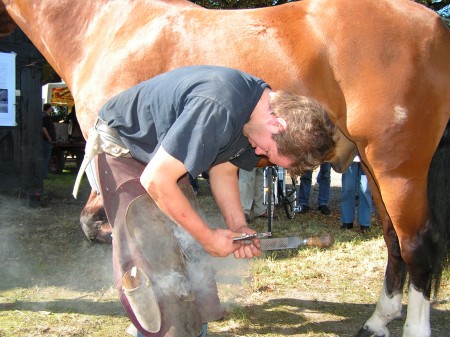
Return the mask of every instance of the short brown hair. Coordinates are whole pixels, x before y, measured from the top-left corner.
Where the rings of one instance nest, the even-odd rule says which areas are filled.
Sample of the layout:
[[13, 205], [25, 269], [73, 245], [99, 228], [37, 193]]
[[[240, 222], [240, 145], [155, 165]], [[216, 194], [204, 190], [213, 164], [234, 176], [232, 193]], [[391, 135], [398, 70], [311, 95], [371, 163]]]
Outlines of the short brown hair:
[[296, 95], [281, 91], [274, 91], [270, 97], [270, 103], [276, 116], [286, 119], [287, 127], [285, 131], [273, 136], [277, 144], [278, 152], [292, 161], [292, 164], [289, 170], [292, 174], [299, 175], [307, 171], [310, 171], [330, 159], [334, 152], [336, 144], [333, 137], [337, 128], [332, 123], [323, 107], [315, 100], [309, 97]]

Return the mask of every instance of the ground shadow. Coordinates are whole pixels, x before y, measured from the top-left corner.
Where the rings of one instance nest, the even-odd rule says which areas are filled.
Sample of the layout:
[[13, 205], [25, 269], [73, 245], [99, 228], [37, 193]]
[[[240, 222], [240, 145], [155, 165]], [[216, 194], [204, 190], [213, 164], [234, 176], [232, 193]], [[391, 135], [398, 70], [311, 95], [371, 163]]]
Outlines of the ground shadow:
[[[285, 336], [308, 335], [308, 333], [318, 333], [335, 334], [341, 337], [353, 336], [370, 316], [375, 308], [375, 304], [334, 303], [336, 302], [300, 300], [291, 298], [281, 298], [267, 301], [258, 305], [254, 304], [243, 309], [249, 321], [248, 327], [243, 330], [235, 331], [230, 330], [225, 333], [210, 333], [209, 336], [219, 336], [268, 335]], [[450, 336], [449, 311], [431, 309], [431, 320], [433, 336], [440, 337]], [[393, 320], [388, 326], [392, 337], [401, 336], [405, 317]], [[307, 316], [321, 318], [313, 321]], [[406, 312], [405, 306], [402, 312]]]

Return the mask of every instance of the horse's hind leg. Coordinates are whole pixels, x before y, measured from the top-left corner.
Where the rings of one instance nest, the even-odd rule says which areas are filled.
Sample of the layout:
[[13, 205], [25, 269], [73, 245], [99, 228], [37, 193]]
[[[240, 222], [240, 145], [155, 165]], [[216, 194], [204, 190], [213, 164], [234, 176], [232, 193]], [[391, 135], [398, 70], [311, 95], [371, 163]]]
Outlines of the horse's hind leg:
[[[404, 275], [400, 258], [405, 262], [410, 276], [408, 311], [404, 328], [404, 337], [429, 337], [431, 333], [429, 318], [431, 289], [433, 282], [438, 288], [444, 258], [450, 217], [448, 205], [450, 190], [450, 178], [448, 174], [450, 151], [450, 133], [448, 125], [444, 136], [434, 156], [430, 167], [424, 166], [424, 159], [418, 158], [415, 162], [411, 160], [403, 165], [398, 165], [395, 170], [387, 171], [371, 169], [382, 192], [382, 199], [393, 225], [394, 233], [388, 221], [384, 223], [385, 239], [388, 246], [389, 257], [385, 280], [385, 286], [387, 298], [395, 298], [397, 294], [392, 291], [400, 275]], [[379, 327], [378, 322], [387, 317], [384, 311], [390, 305], [383, 305], [383, 293], [373, 317], [366, 322], [365, 326], [376, 332], [375, 328]], [[398, 237], [399, 251], [393, 239], [395, 232]], [[389, 283], [392, 278], [394, 281], [392, 289]]]
[[389, 337], [389, 332], [386, 326], [393, 319], [401, 316], [402, 303], [402, 294], [406, 276], [406, 265], [401, 256], [400, 248], [398, 238], [391, 221], [382, 202], [379, 190], [367, 166], [362, 162], [365, 171], [371, 188], [373, 198], [375, 202], [383, 224], [385, 242], [387, 246], [388, 254], [388, 260], [384, 280], [379, 299], [373, 314], [355, 336], [359, 337], [378, 336]]
[[[403, 337], [430, 337], [429, 314], [429, 298], [431, 271], [431, 267], [434, 257], [427, 248], [431, 243], [431, 236], [424, 235], [423, 231], [427, 223], [426, 179], [408, 179], [392, 177], [382, 177], [377, 180], [382, 189], [383, 200], [393, 225], [389, 222], [384, 234], [388, 249], [388, 264], [385, 276], [385, 285], [373, 316], [366, 322], [365, 327], [369, 327], [373, 331], [380, 319], [387, 324], [390, 319], [395, 318], [390, 313], [400, 313], [402, 289], [405, 273], [405, 262], [410, 275], [409, 308]], [[384, 333], [375, 336], [388, 336], [386, 327]], [[393, 238], [398, 235], [398, 241]]]
[[430, 214], [416, 241], [416, 245], [412, 249], [411, 267], [409, 267], [410, 277], [410, 282], [408, 302], [408, 313], [404, 328], [404, 337], [415, 336], [431, 336], [431, 330], [429, 324], [430, 300], [432, 287], [434, 284], [434, 295], [436, 296], [440, 283], [442, 271], [446, 253], [446, 248], [450, 227], [450, 179], [448, 171], [450, 164], [450, 122], [449, 122], [432, 160], [428, 174], [427, 189], [430, 210]]

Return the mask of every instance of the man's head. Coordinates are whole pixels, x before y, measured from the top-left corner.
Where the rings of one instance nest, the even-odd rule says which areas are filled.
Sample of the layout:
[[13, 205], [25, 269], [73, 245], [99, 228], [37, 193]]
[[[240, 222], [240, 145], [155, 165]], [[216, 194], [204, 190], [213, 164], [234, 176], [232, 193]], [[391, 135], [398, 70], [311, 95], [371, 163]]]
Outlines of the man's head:
[[294, 95], [283, 91], [271, 91], [266, 89], [260, 99], [249, 120], [244, 126], [243, 132], [255, 150], [256, 154], [267, 157], [273, 164], [287, 168], [294, 174], [298, 175], [313, 169], [331, 158], [334, 152], [335, 144], [333, 137], [336, 129], [329, 119], [324, 109], [312, 98]]
[[292, 173], [297, 175], [312, 170], [324, 162], [330, 159], [335, 149], [335, 141], [333, 137], [336, 129], [329, 119], [324, 109], [318, 102], [313, 99], [308, 97], [295, 95], [282, 91], [272, 91], [270, 95], [269, 103], [272, 108], [274, 113], [278, 120], [283, 120], [286, 126], [284, 129], [272, 136], [276, 143], [279, 155], [289, 158], [291, 162], [289, 168]]
[[51, 104], [47, 103], [46, 103], [44, 104], [43, 105], [43, 111], [49, 114], [51, 111], [51, 106], [52, 108]]

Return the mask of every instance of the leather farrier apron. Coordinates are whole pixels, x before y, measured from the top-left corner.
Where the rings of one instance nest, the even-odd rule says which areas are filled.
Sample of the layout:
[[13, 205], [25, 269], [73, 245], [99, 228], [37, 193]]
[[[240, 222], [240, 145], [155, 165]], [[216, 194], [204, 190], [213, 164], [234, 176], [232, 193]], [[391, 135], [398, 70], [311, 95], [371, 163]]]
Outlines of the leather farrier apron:
[[[90, 132], [84, 160], [88, 162], [93, 158], [96, 174], [94, 186], [102, 195], [107, 218], [113, 228], [113, 261], [114, 275], [121, 302], [131, 321], [145, 336], [166, 337], [198, 337], [202, 331], [202, 323], [220, 319], [224, 315], [217, 293], [214, 271], [204, 250], [185, 230], [165, 216], [142, 186], [139, 179], [145, 166], [131, 157], [115, 131], [107, 126], [100, 118], [94, 129]], [[178, 184], [194, 208], [198, 211], [199, 207], [188, 179], [184, 177]], [[75, 195], [80, 181], [79, 176], [74, 190]], [[87, 164], [83, 163], [80, 173], [86, 168]]]

